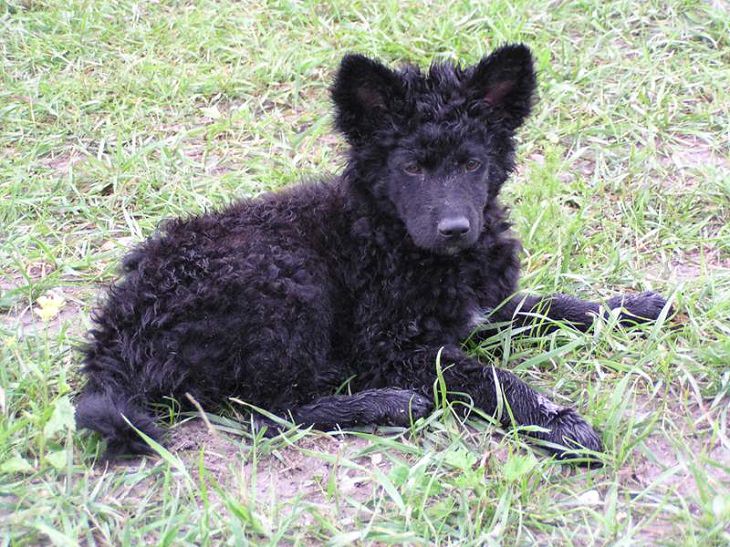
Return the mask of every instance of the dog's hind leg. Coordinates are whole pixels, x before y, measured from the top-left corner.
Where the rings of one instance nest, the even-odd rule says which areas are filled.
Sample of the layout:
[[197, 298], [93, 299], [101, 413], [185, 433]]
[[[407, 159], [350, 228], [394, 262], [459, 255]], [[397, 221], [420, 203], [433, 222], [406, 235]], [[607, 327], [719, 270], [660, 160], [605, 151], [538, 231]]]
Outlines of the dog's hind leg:
[[[385, 425], [406, 427], [414, 420], [426, 416], [432, 411], [433, 405], [431, 400], [416, 391], [392, 388], [366, 390], [349, 395], [335, 395], [322, 397], [308, 404], [302, 405], [289, 410], [290, 417], [295, 424], [320, 430], [326, 430], [365, 425]], [[266, 425], [276, 433], [280, 428], [268, 419], [260, 424]]]

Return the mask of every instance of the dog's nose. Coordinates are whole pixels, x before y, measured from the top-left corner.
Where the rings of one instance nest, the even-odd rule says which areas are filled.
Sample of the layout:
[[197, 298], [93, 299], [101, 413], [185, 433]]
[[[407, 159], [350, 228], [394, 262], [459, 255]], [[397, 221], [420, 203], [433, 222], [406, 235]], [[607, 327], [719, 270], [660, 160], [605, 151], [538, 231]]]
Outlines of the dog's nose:
[[440, 235], [446, 238], [455, 239], [465, 235], [470, 229], [470, 224], [468, 219], [462, 215], [458, 217], [447, 218], [439, 221], [437, 228]]

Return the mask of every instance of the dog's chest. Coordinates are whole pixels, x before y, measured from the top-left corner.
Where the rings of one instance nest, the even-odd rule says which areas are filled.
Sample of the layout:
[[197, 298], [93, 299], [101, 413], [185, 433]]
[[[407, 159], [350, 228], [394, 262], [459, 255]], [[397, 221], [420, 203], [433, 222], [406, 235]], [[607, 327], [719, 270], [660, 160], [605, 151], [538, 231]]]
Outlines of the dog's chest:
[[458, 343], [470, 334], [490, 309], [496, 306], [514, 292], [519, 272], [517, 256], [518, 245], [505, 230], [485, 231], [478, 245], [457, 255], [443, 256], [414, 249], [407, 239], [399, 239], [392, 235], [392, 230], [370, 230], [358, 239], [362, 244], [349, 256], [347, 272], [341, 286], [348, 296], [349, 306], [339, 310], [341, 321], [337, 321], [337, 337], [345, 348], [360, 348], [364, 354], [377, 353], [377, 349], [419, 347]]
[[460, 265], [445, 265], [427, 261], [405, 265], [371, 276], [356, 296], [355, 321], [358, 330], [367, 332], [367, 336], [379, 335], [391, 341], [405, 345], [441, 344], [456, 342], [469, 334], [474, 327], [474, 315], [482, 308], [479, 298], [479, 289], [484, 281], [476, 268], [465, 268]]

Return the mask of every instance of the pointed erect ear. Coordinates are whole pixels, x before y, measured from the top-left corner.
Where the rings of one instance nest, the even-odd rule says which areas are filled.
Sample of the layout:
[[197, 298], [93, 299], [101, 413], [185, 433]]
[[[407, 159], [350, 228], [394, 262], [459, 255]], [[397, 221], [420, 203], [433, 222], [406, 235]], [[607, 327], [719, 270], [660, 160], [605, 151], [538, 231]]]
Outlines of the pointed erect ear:
[[470, 98], [481, 103], [488, 108], [488, 112], [510, 129], [515, 129], [521, 125], [529, 114], [533, 103], [536, 84], [536, 79], [531, 52], [527, 47], [521, 44], [515, 44], [501, 47], [485, 57], [473, 68], [473, 72], [467, 84]]
[[343, 133], [352, 145], [367, 139], [383, 122], [399, 103], [404, 94], [402, 82], [397, 74], [378, 62], [358, 54], [348, 54], [343, 58], [331, 92], [336, 111], [335, 124], [338, 130]]

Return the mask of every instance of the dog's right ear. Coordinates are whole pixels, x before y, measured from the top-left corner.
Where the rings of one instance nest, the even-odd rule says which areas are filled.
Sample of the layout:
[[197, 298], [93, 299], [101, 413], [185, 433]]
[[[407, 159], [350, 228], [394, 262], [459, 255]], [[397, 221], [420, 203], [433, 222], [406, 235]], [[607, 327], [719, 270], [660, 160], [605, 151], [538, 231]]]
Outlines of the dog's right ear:
[[331, 90], [336, 112], [335, 119], [335, 127], [343, 133], [352, 145], [367, 140], [377, 128], [381, 126], [403, 96], [403, 86], [400, 78], [396, 73], [378, 62], [358, 54], [348, 54], [343, 59]]

